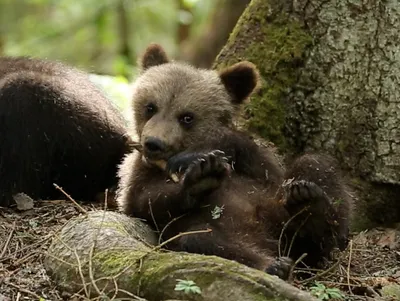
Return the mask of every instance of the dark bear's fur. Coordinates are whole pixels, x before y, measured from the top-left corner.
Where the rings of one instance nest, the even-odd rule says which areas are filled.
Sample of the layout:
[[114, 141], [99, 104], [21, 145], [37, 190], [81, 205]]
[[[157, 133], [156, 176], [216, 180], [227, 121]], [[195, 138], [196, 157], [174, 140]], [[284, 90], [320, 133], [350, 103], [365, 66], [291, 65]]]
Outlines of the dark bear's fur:
[[[170, 62], [160, 46], [151, 44], [144, 55], [142, 61], [142, 73], [134, 85], [133, 107], [137, 133], [143, 148], [143, 154], [134, 153], [126, 157], [119, 171], [120, 181], [117, 202], [126, 214], [145, 219], [163, 234], [163, 239], [168, 239], [179, 233], [210, 228], [213, 232], [187, 235], [168, 243], [168, 249], [220, 256], [286, 278], [292, 261], [286, 257], [278, 258], [278, 241], [284, 224], [306, 206], [311, 206], [299, 214], [287, 225], [282, 241], [289, 245], [292, 237], [296, 234], [290, 257], [294, 260], [305, 252], [309, 255], [303, 261], [316, 265], [336, 247], [343, 249], [347, 244], [350, 198], [332, 159], [326, 156], [306, 154], [291, 163], [291, 167], [285, 174], [270, 151], [259, 146], [245, 133], [238, 131], [232, 124], [233, 114], [237, 108], [256, 88], [259, 74], [251, 63], [241, 62], [219, 72], [197, 69], [182, 63]], [[166, 173], [150, 162], [162, 159], [168, 161]], [[170, 172], [179, 172], [182, 179], [176, 184], [167, 177]], [[211, 212], [217, 208], [223, 208], [221, 215]]]
[[130, 151], [129, 140], [126, 134], [126, 123], [122, 115], [96, 86], [90, 82], [86, 74], [58, 62], [22, 57], [2, 57], [0, 63], [0, 206], [7, 206], [13, 203], [12, 195], [23, 192], [35, 199], [46, 199], [60, 197], [60, 192], [53, 186], [53, 182], [60, 186], [76, 200], [93, 201], [97, 194], [117, 183], [117, 167], [126, 153]]

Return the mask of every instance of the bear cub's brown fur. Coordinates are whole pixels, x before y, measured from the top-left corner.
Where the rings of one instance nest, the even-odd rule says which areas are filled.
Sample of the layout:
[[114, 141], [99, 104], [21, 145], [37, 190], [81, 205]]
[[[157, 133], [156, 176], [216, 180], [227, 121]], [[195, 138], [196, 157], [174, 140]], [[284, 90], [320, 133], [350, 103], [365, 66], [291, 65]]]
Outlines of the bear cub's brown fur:
[[[161, 46], [152, 43], [147, 49], [141, 61], [142, 71], [134, 86], [133, 106], [136, 131], [143, 149], [142, 154], [132, 153], [126, 157], [119, 170], [120, 183], [117, 202], [126, 214], [144, 219], [162, 233], [162, 239], [168, 239], [181, 232], [209, 229], [213, 232], [187, 235], [168, 243], [168, 248], [172, 250], [221, 256], [287, 279], [292, 260], [307, 252], [304, 262], [315, 266], [336, 247], [343, 249], [347, 244], [350, 198], [332, 158], [319, 155], [303, 155], [292, 162], [290, 169], [285, 173], [269, 150], [259, 146], [246, 134], [235, 129], [232, 122], [233, 116], [238, 107], [257, 88], [258, 76], [256, 67], [248, 62], [240, 62], [219, 72], [199, 69], [183, 63], [170, 61]], [[155, 160], [167, 160], [167, 170], [163, 171], [151, 163]], [[167, 175], [174, 172], [181, 174], [181, 180], [176, 184]], [[282, 236], [282, 246], [277, 246], [283, 226], [292, 217]], [[295, 234], [289, 257], [284, 252], [285, 245], [289, 246]]]
[[85, 201], [96, 201], [98, 194], [117, 185], [117, 168], [125, 154], [131, 151], [130, 140], [127, 134], [126, 122], [122, 114], [96, 85], [90, 81], [88, 74], [73, 67], [56, 61], [25, 57], [0, 57], [0, 206], [8, 206], [14, 203], [13, 197], [17, 194], [24, 193], [35, 199], [56, 199], [65, 196], [52, 185], [59, 185], [76, 200]]

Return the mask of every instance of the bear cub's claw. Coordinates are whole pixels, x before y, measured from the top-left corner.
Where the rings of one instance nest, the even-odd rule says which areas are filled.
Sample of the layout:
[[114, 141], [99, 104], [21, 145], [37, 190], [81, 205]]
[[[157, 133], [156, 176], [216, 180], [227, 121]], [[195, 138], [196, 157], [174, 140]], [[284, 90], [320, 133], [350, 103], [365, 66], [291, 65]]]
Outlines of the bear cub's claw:
[[224, 156], [225, 154], [224, 152], [217, 150], [204, 154], [199, 157], [189, 165], [184, 174], [183, 179], [183, 185], [185, 186], [192, 185], [197, 183], [201, 180], [205, 178], [212, 178], [219, 179], [223, 177], [226, 173], [229, 167], [228, 162], [228, 158]]
[[215, 150], [208, 153], [190, 152], [185, 152], [179, 153], [173, 156], [168, 160], [167, 164], [166, 169], [170, 174], [175, 173], [183, 173], [187, 170], [189, 166], [197, 161], [202, 161], [206, 160], [208, 156], [216, 156], [224, 158], [225, 161], [228, 162], [228, 158], [224, 157], [225, 153], [219, 150]]
[[285, 197], [286, 201], [285, 206], [289, 207], [310, 204], [322, 199], [326, 200], [329, 198], [324, 191], [315, 183], [303, 180], [298, 180], [282, 185], [285, 193]]
[[275, 275], [284, 280], [288, 280], [291, 275], [290, 276], [291, 269], [294, 263], [292, 259], [288, 257], [279, 257], [269, 266], [265, 269], [265, 272], [271, 275]]

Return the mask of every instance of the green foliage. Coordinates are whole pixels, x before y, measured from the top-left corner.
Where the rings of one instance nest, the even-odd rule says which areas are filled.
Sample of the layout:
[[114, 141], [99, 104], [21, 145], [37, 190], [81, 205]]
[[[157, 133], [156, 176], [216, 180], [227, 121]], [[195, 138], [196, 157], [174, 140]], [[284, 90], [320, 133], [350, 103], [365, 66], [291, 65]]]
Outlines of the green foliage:
[[194, 281], [188, 280], [177, 279], [178, 282], [175, 287], [175, 291], [183, 291], [187, 294], [191, 293], [196, 294], [201, 294], [201, 289], [196, 285]]
[[[0, 55], [6, 55], [17, 56], [22, 55], [46, 58], [64, 61], [93, 73], [113, 75], [127, 75], [131, 79], [138, 56], [150, 42], [155, 42], [162, 44], [171, 56], [177, 52], [178, 46], [176, 40], [180, 18], [178, 1], [174, 0], [87, 0], [83, 1], [65, 0], [0, 0]], [[199, 26], [199, 19], [207, 21], [207, 14], [214, 4], [214, 0], [184, 0], [185, 5], [189, 7], [192, 14], [191, 26]], [[125, 43], [129, 46], [130, 50], [128, 54], [124, 50]], [[127, 22], [121, 21], [121, 10]]]
[[336, 207], [341, 205], [342, 203], [343, 205], [344, 200], [342, 199], [337, 199], [333, 201], [333, 206], [335, 206]]
[[314, 287], [313, 285], [310, 289], [311, 293], [319, 299], [322, 300], [329, 300], [333, 299], [338, 300], [344, 300], [345, 296], [343, 294], [339, 289], [335, 288], [329, 288], [324, 285], [324, 284], [317, 282], [315, 282]]
[[216, 206], [215, 207], [211, 212], [212, 218], [213, 219], [219, 219], [222, 214], [224, 209], [224, 205], [220, 206], [222, 207]]

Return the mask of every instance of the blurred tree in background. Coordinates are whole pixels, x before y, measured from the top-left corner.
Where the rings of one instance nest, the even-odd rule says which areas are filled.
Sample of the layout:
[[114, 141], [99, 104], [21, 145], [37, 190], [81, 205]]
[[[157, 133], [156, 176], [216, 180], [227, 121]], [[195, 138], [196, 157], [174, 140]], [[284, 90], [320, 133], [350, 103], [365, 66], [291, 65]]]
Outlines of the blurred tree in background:
[[138, 54], [151, 42], [161, 43], [172, 56], [178, 56], [180, 43], [178, 36], [185, 30], [184, 39], [188, 38], [192, 33], [197, 34], [205, 27], [212, 9], [220, 1], [212, 0], [86, 0], [82, 1], [68, 0], [0, 0], [0, 55], [26, 55], [60, 60], [85, 69], [93, 73], [123, 76], [130, 78], [135, 74], [135, 67]]
[[137, 58], [149, 43], [154, 42], [161, 43], [170, 56], [203, 67], [209, 67], [225, 43], [249, 0], [85, 0], [81, 1], [69, 0], [0, 0], [0, 56], [29, 56], [62, 61], [94, 74], [91, 78], [103, 87], [124, 111], [128, 107], [128, 83], [136, 77]]

